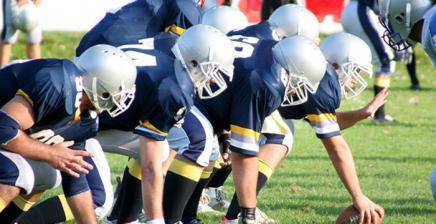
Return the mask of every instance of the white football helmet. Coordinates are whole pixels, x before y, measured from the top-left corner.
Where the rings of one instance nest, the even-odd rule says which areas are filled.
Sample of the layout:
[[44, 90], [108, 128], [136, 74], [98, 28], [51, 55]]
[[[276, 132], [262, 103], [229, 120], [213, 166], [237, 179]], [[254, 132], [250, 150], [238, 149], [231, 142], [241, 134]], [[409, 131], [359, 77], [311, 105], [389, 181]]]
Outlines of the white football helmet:
[[99, 113], [106, 111], [113, 117], [117, 116], [126, 110], [127, 110], [133, 101], [135, 94], [135, 83], [137, 72], [136, 68], [131, 58], [127, 56], [124, 52], [110, 45], [95, 45], [82, 53], [74, 62], [84, 73], [82, 80], [83, 80], [83, 88], [93, 105]]
[[23, 32], [27, 33], [31, 31], [36, 28], [39, 24], [39, 19], [40, 17], [38, 8], [34, 5], [32, 1], [29, 1], [29, 2], [19, 7], [12, 20], [13, 26]]
[[292, 36], [284, 39], [278, 42], [272, 49], [274, 58], [281, 66], [284, 70], [282, 74], [282, 81], [284, 82], [286, 90], [282, 106], [292, 106], [301, 104], [307, 101], [308, 97], [308, 92], [314, 95], [326, 71], [327, 66], [327, 62], [322, 52], [315, 42], [303, 36]]
[[321, 43], [320, 47], [327, 61], [335, 67], [337, 72], [342, 92], [343, 98], [349, 99], [358, 95], [367, 87], [367, 83], [361, 75], [362, 71], [372, 77], [372, 57], [370, 48], [365, 42], [356, 36], [348, 33], [341, 32], [329, 36]]
[[248, 21], [245, 15], [239, 10], [235, 8], [228, 6], [218, 6], [207, 10], [202, 16], [201, 23], [207, 25], [214, 27], [224, 33], [228, 33], [229, 31], [236, 30], [244, 28], [248, 25]]
[[319, 42], [319, 23], [315, 15], [311, 12], [302, 6], [294, 4], [285, 4], [276, 9], [269, 17], [268, 22], [273, 30], [275, 35], [278, 40], [288, 37], [296, 35], [301, 35], [314, 41], [317, 43]]
[[[386, 30], [383, 36], [386, 43], [394, 49], [399, 51], [409, 47], [409, 43], [414, 44], [408, 37], [414, 25], [418, 22], [423, 19], [425, 12], [431, 8], [432, 4], [430, 0], [379, 0], [380, 16], [379, 15], [380, 21]], [[406, 40], [409, 42], [408, 44]]]
[[178, 39], [172, 50], [175, 56], [182, 64], [191, 78], [198, 95], [202, 99], [207, 99], [215, 97], [225, 90], [227, 86], [224, 76], [230, 81], [232, 80], [233, 74], [234, 51], [232, 43], [228, 37], [216, 28], [207, 25], [199, 24], [187, 29]]

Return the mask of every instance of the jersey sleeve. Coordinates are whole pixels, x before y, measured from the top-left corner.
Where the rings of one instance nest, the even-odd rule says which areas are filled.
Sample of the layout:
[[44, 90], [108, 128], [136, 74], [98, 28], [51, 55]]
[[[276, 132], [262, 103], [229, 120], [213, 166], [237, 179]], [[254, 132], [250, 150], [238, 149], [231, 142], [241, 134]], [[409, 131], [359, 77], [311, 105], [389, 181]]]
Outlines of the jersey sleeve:
[[232, 102], [230, 122], [230, 129], [231, 133], [230, 140], [230, 150], [243, 154], [253, 156], [257, 156], [259, 149], [259, 138], [263, 123], [265, 118], [280, 105], [281, 98], [274, 95], [270, 91], [263, 83], [258, 72], [254, 71], [250, 76], [250, 80], [233, 86], [239, 87], [234, 90]]
[[[192, 105], [192, 99], [188, 99], [183, 96], [183, 94], [177, 94], [175, 90], [171, 91], [167, 89], [161, 89], [157, 100], [152, 107], [143, 108], [143, 114], [146, 116], [142, 116], [141, 120], [139, 125], [135, 128], [134, 133], [159, 141], [163, 141], [168, 135], [169, 130], [178, 122], [183, 119], [183, 118]], [[165, 92], [165, 91], [169, 94], [161, 94]]]
[[304, 105], [305, 110], [307, 115], [306, 119], [310, 122], [311, 125], [315, 130], [317, 137], [321, 139], [324, 139], [340, 135], [340, 130], [338, 122], [337, 124], [336, 112], [336, 108], [330, 103], [328, 99], [317, 99], [318, 95], [317, 93], [316, 97], [311, 97]]

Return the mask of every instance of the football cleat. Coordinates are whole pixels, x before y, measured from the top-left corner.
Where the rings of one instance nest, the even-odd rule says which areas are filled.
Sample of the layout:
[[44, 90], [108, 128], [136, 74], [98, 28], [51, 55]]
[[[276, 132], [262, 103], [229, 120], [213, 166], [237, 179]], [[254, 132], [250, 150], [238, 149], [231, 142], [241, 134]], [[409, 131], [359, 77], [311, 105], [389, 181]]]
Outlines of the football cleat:
[[228, 200], [227, 196], [222, 187], [223, 186], [216, 188], [211, 187], [207, 189], [205, 189], [210, 199], [209, 206], [213, 208], [217, 208], [225, 210], [229, 208], [230, 203]]
[[277, 223], [274, 219], [270, 218], [266, 215], [267, 214], [263, 212], [258, 208], [256, 208], [255, 214], [257, 223], [268, 224]]
[[240, 219], [233, 219], [231, 220], [226, 218], [228, 217], [224, 216], [223, 216], [220, 221], [220, 224], [238, 224], [239, 220]]
[[215, 210], [211, 207], [210, 208], [209, 204], [211, 201], [211, 199], [209, 195], [203, 190], [202, 194], [200, 198], [198, 207], [197, 212], [198, 213], [211, 213], [220, 214], [220, 212]]
[[374, 117], [373, 120], [374, 123], [377, 124], [391, 125], [396, 123], [396, 121], [393, 117], [389, 115], [385, 115], [384, 117], [378, 118]]

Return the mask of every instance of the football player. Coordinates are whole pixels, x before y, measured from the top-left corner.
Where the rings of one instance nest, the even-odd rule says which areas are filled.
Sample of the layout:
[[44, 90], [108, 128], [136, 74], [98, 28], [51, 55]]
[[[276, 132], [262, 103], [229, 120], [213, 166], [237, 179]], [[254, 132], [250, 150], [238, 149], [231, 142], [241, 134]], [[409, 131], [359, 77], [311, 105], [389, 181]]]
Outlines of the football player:
[[384, 37], [387, 44], [393, 48], [399, 50], [403, 49], [415, 44], [416, 42], [420, 42], [425, 51], [432, 61], [435, 67], [436, 65], [436, 15], [436, 8], [430, 0], [414, 1], [403, 0], [393, 1], [379, 0], [380, 14], [380, 20], [386, 30]]
[[[240, 30], [236, 30], [238, 27], [233, 23], [228, 22], [236, 19], [233, 13], [228, 13], [228, 11], [221, 10], [220, 12], [225, 15], [220, 15], [216, 13], [205, 13], [202, 17], [202, 23], [204, 23], [218, 27], [225, 30], [233, 30], [227, 35], [240, 35], [269, 40], [279, 40], [289, 36], [301, 35], [317, 42], [319, 41], [319, 26], [318, 21], [313, 13], [301, 6], [293, 4], [286, 4], [275, 10], [268, 20], [252, 25]], [[283, 146], [283, 153], [286, 154], [292, 147], [291, 129], [285, 124], [283, 120], [277, 112], [274, 113], [266, 118], [261, 133], [271, 135], [278, 134], [281, 136], [288, 136], [279, 144]], [[258, 209], [256, 209], [256, 216], [258, 220], [262, 220], [269, 219], [266, 215]], [[229, 171], [223, 170], [227, 175], [220, 175], [222, 179], [219, 183], [224, 183], [225, 179], [228, 175]], [[261, 147], [260, 150], [261, 155], [266, 151], [266, 147]], [[263, 168], [263, 163], [259, 160], [259, 165]], [[216, 192], [212, 192], [212, 196], [216, 195]], [[225, 20], [219, 18], [223, 17], [228, 18]], [[235, 220], [236, 218], [239, 212], [236, 212]], [[212, 180], [219, 177], [212, 177]], [[214, 200], [213, 196], [211, 199]]]
[[[380, 12], [380, 19], [386, 29], [385, 40], [389, 45], [395, 49], [401, 48], [406, 48], [419, 42], [421, 43], [426, 53], [430, 58], [434, 66], [436, 66], [436, 8], [430, 0], [414, 1], [401, 0], [397, 1], [392, 1], [379, 0]], [[433, 194], [436, 201], [436, 175], [434, 175], [435, 171], [433, 170], [432, 175], [430, 175], [430, 181]]]
[[[141, 180], [144, 182], [143, 194], [144, 208], [150, 223], [163, 223], [161, 207], [162, 187], [163, 182], [162, 163], [164, 141], [168, 135], [169, 129], [183, 118], [193, 105], [194, 87], [199, 98], [211, 98], [219, 94], [225, 89], [227, 84], [219, 81], [225, 79], [231, 79], [233, 72], [232, 65], [234, 60], [232, 43], [224, 34], [212, 27], [204, 25], [198, 25], [190, 28], [178, 39], [172, 50], [172, 56], [165, 52], [150, 48], [147, 41], [134, 41], [138, 44], [126, 44], [118, 47], [132, 57], [137, 66], [138, 72], [138, 77], [136, 81], [137, 90], [136, 95], [131, 107], [118, 117], [112, 118], [106, 114], [100, 115], [99, 130], [105, 132], [105, 136], [113, 136], [110, 140], [106, 139], [101, 145], [115, 145], [132, 141], [125, 139], [117, 140], [117, 132], [106, 133], [112, 130], [129, 131], [139, 135], [139, 147], [135, 153], [140, 155], [141, 166], [137, 166], [134, 160], [130, 160], [128, 174], [124, 177], [140, 180], [142, 175], [148, 177]], [[136, 220], [136, 217], [130, 217], [120, 216], [118, 222], [130, 222]], [[152, 38], [152, 42], [155, 47], [162, 48], [161, 42]], [[137, 186], [137, 181], [134, 181], [131, 187]], [[171, 42], [166, 39], [163, 43], [167, 44]], [[215, 86], [211, 87], [212, 82], [220, 87]], [[130, 134], [131, 140], [134, 134]]]
[[[256, 206], [256, 191], [255, 187], [258, 166], [257, 159], [259, 134], [264, 119], [280, 105], [291, 105], [305, 100], [309, 92], [314, 92], [325, 71], [326, 62], [319, 48], [311, 40], [301, 37], [285, 39], [278, 43], [272, 40], [260, 40], [254, 37], [239, 36], [231, 36], [236, 54], [234, 77], [232, 81], [226, 80], [228, 88], [215, 98], [206, 100], [196, 99], [192, 111], [188, 113], [182, 126], [190, 141], [189, 147], [180, 151], [170, 167], [165, 180], [164, 195], [164, 215], [167, 223], [175, 223], [179, 221], [186, 223], [199, 223], [195, 213], [195, 209], [191, 209], [192, 201], [198, 205], [198, 200], [210, 174], [211, 143], [213, 139], [213, 135], [224, 130], [230, 130], [231, 134], [230, 146], [235, 183], [238, 194], [241, 198], [241, 223], [248, 223], [254, 220], [254, 213]], [[307, 52], [314, 65], [309, 66], [309, 57], [301, 57], [301, 52]]]
[[[383, 217], [383, 209], [378, 205], [374, 203], [363, 194], [359, 186], [352, 156], [348, 145], [340, 134], [340, 130], [350, 127], [359, 121], [372, 115], [379, 106], [384, 103], [387, 94], [386, 89], [379, 94], [367, 105], [360, 110], [345, 112], [335, 112], [340, 105], [341, 95], [345, 95], [349, 98], [354, 97], [364, 90], [366, 83], [361, 77], [361, 73], [371, 74], [372, 70], [370, 49], [364, 41], [350, 34], [344, 33], [338, 33], [327, 37], [321, 45], [323, 52], [330, 64], [317, 92], [309, 97], [307, 102], [297, 106], [279, 108], [280, 114], [284, 119], [298, 119], [305, 118], [314, 128], [317, 136], [323, 143], [337, 172], [353, 199], [354, 204], [361, 214], [362, 220], [364, 216], [370, 220], [376, 216]], [[285, 136], [280, 137], [280, 134], [268, 135], [267, 133], [264, 148], [259, 157], [264, 163], [263, 169], [259, 169], [259, 176], [257, 186], [258, 193], [265, 184], [279, 163], [286, 155], [284, 150], [278, 150]], [[238, 212], [236, 194], [222, 223], [236, 223]]]
[[[382, 39], [382, 37], [384, 30], [378, 19], [379, 8], [376, 0], [353, 0], [344, 9], [341, 16], [341, 22], [346, 32], [356, 35], [363, 40], [370, 46], [376, 68], [374, 87], [374, 96], [385, 88], [390, 86], [390, 77], [395, 70], [394, 55], [386, 43]], [[375, 113], [374, 122], [377, 123], [384, 123], [389, 124], [394, 122], [393, 118], [385, 113], [384, 105]]]
[[107, 13], [103, 19], [88, 32], [84, 36], [81, 40], [76, 52], [78, 55], [89, 47], [100, 43], [109, 44], [115, 46], [119, 46], [146, 38], [150, 38], [165, 30], [172, 32], [179, 35], [186, 29], [193, 25], [199, 24], [201, 12], [198, 3], [192, 0], [156, 0], [152, 1], [142, 0], [136, 0], [118, 9]]
[[[74, 63], [68, 60], [50, 59], [43, 59], [13, 64], [2, 69], [0, 77], [3, 86], [0, 90], [0, 104], [2, 108], [0, 112], [1, 149], [0, 156], [2, 161], [0, 183], [0, 209], [1, 223], [11, 223], [22, 211], [29, 208], [29, 203], [39, 197], [39, 192], [53, 187], [56, 183], [56, 172], [50, 170], [46, 163], [62, 171], [63, 183], [63, 188], [73, 212], [79, 223], [95, 223], [95, 217], [90, 192], [84, 176], [79, 173], [87, 174], [92, 168], [90, 159], [86, 162], [80, 157], [93, 155], [88, 152], [69, 149], [71, 147], [77, 149], [83, 149], [82, 142], [95, 134], [97, 128], [96, 113], [106, 111], [112, 116], [117, 116], [128, 108], [133, 99], [135, 88], [136, 69], [131, 59], [121, 51], [109, 45], [97, 45], [87, 50]], [[15, 198], [14, 205], [9, 206], [6, 215], [4, 208]], [[19, 196], [20, 192], [24, 192], [24, 196]]]
[[41, 57], [40, 43], [42, 40], [42, 31], [39, 22], [39, 12], [38, 8], [42, 0], [4, 0], [2, 10], [3, 10], [1, 26], [2, 34], [0, 46], [0, 66], [2, 66], [9, 62], [12, 45], [18, 40], [18, 30], [25, 33], [27, 41], [26, 48], [27, 57], [31, 59], [36, 59]]

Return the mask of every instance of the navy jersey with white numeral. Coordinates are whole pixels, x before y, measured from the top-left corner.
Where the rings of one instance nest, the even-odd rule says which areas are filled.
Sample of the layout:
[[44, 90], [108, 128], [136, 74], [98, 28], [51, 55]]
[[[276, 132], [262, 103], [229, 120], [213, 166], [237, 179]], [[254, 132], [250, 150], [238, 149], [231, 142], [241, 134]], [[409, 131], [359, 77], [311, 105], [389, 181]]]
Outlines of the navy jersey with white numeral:
[[258, 146], [259, 134], [265, 118], [267, 116], [279, 107], [283, 99], [284, 91], [284, 86], [281, 80], [281, 67], [273, 60], [271, 48], [276, 44], [276, 41], [268, 40], [259, 40], [258, 38], [241, 36], [230, 36], [235, 48], [234, 77], [231, 82], [227, 82], [228, 88], [219, 95], [213, 98], [205, 100], [196, 99], [195, 106], [203, 113], [213, 126], [215, 132], [225, 129], [231, 131], [231, 150], [245, 154], [252, 155], [256, 155], [258, 151]]
[[327, 70], [327, 71], [320, 83], [318, 88], [315, 94], [308, 94], [308, 101], [300, 105], [289, 107], [280, 107], [279, 111], [282, 117], [286, 119], [299, 119], [306, 118], [314, 129], [318, 138], [323, 139], [335, 136], [340, 135], [340, 129], [336, 117], [336, 109], [339, 108], [341, 99], [341, 90], [337, 75], [330, 65]]
[[168, 28], [172, 31], [180, 35], [182, 30], [186, 29], [193, 25], [199, 24], [201, 13], [197, 3], [191, 0], [137, 0], [126, 5], [114, 12], [108, 12], [103, 19], [86, 34], [82, 39], [76, 51], [76, 56], [79, 56], [85, 50], [92, 46], [99, 44], [107, 44], [117, 46], [130, 43], [133, 40], [138, 40], [152, 37]]
[[165, 53], [155, 50], [143, 50], [138, 48], [126, 47], [119, 47], [129, 55], [136, 55], [135, 62], [137, 66], [136, 91], [134, 101], [128, 109], [120, 115], [114, 118], [110, 117], [107, 113], [103, 113], [100, 117], [100, 129], [116, 129], [128, 131], [132, 131], [137, 134], [157, 140], [164, 140], [168, 134], [169, 129], [176, 123], [183, 118], [185, 114], [193, 106], [194, 90], [193, 85], [187, 73], [182, 69], [180, 64], [175, 62], [174, 58], [169, 56]]
[[4, 105], [16, 95], [20, 95], [26, 99], [32, 107], [35, 118], [35, 123], [31, 128], [25, 131], [29, 134], [38, 136], [46, 142], [54, 144], [62, 142], [65, 140], [73, 140], [77, 143], [94, 136], [97, 129], [97, 125], [95, 117], [91, 117], [86, 113], [81, 116], [78, 108], [80, 104], [80, 100], [82, 96], [81, 71], [71, 62], [67, 60], [51, 59], [38, 59], [20, 63], [12, 64], [0, 70], [0, 107]]

